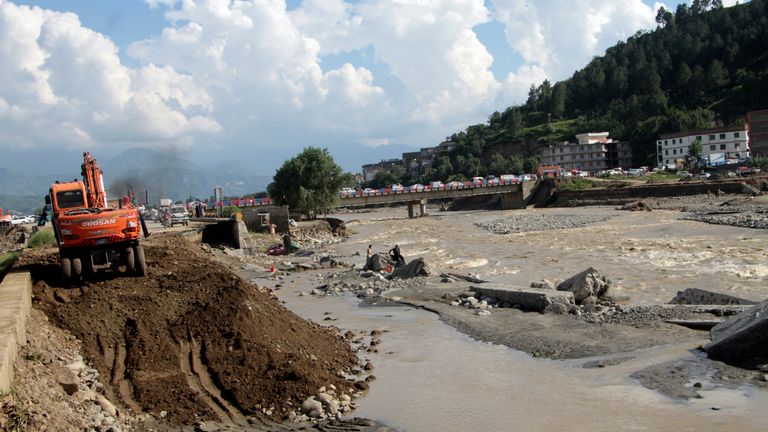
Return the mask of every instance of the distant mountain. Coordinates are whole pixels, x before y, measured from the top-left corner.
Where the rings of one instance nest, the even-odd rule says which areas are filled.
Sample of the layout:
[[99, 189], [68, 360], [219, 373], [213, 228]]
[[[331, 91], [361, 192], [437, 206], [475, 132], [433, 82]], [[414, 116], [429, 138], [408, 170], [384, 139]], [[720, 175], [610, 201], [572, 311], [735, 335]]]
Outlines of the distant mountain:
[[[98, 161], [104, 172], [105, 186], [110, 197], [123, 196], [130, 186], [141, 201], [148, 197], [150, 203], [157, 203], [162, 196], [177, 200], [184, 200], [191, 196], [197, 198], [205, 199], [212, 195], [214, 187], [223, 187], [226, 196], [238, 196], [266, 190], [266, 186], [273, 179], [269, 176], [233, 173], [224, 166], [206, 168], [177, 156], [152, 150], [135, 148], [126, 150], [117, 156]], [[68, 180], [80, 178], [80, 164], [74, 164], [68, 172], [61, 174], [28, 174], [8, 168], [0, 168], [0, 207], [21, 211], [19, 197], [25, 197], [30, 203], [36, 200], [41, 203], [51, 183], [57, 180]], [[24, 204], [26, 211], [30, 204]]]

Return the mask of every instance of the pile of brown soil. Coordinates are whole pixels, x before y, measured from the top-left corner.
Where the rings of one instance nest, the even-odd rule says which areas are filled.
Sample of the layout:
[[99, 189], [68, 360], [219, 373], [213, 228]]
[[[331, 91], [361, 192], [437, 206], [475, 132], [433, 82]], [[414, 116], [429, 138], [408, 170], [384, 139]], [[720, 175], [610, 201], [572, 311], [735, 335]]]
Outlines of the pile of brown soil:
[[245, 415], [266, 411], [281, 419], [321, 387], [332, 384], [346, 388], [350, 385], [337, 371], [349, 371], [357, 362], [357, 358], [340, 336], [330, 330], [304, 320], [286, 309], [267, 293], [243, 281], [178, 235], [155, 236], [144, 242], [148, 269], [147, 277], [135, 278], [121, 274], [95, 275], [96, 279], [74, 288], [65, 288], [57, 279], [55, 248], [20, 260], [33, 273], [35, 306], [45, 312], [55, 324], [69, 331], [82, 341], [86, 357], [101, 373], [109, 399], [122, 401], [129, 408], [159, 415], [163, 410], [168, 421], [187, 425], [199, 419], [212, 419], [228, 423], [243, 424]]
[[13, 225], [9, 226], [0, 226], [0, 253], [17, 250], [23, 248], [25, 245], [26, 238], [28, 238], [31, 228], [19, 225]]

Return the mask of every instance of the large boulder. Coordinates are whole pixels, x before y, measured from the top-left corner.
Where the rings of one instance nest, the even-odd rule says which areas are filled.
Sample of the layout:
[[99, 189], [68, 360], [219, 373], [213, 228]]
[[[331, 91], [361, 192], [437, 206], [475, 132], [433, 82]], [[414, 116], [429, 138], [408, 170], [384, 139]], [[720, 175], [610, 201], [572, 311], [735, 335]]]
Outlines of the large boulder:
[[569, 291], [573, 293], [576, 303], [579, 304], [585, 299], [591, 296], [598, 298], [612, 298], [611, 290], [613, 282], [596, 269], [591, 267], [586, 270], [564, 281], [557, 286], [557, 291]]
[[419, 276], [429, 276], [429, 270], [422, 257], [414, 260], [409, 263], [398, 268], [393, 271], [390, 276], [390, 279], [398, 278], [405, 279], [411, 278]]
[[768, 362], [768, 299], [718, 325], [713, 328], [710, 333], [711, 341], [704, 348], [710, 358], [742, 367], [754, 368]]
[[388, 257], [384, 254], [380, 253], [376, 253], [369, 257], [363, 270], [370, 270], [376, 272], [378, 272], [386, 268], [389, 264]]

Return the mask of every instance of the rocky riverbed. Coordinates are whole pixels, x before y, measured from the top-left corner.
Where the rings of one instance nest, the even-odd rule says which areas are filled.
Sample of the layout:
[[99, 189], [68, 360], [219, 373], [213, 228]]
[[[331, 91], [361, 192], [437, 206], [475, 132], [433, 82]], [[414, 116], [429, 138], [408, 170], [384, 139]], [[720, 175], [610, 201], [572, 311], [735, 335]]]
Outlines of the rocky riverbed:
[[486, 222], [475, 224], [480, 228], [498, 234], [522, 233], [523, 232], [553, 230], [574, 228], [602, 222], [610, 218], [610, 216], [590, 215], [547, 215], [540, 214], [536, 215], [516, 215], [490, 222]]

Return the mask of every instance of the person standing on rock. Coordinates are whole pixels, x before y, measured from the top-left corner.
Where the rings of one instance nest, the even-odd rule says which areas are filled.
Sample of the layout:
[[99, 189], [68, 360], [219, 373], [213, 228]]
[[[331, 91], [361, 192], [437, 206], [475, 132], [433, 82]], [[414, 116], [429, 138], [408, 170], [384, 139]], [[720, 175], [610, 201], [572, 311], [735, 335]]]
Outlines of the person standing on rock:
[[399, 245], [396, 244], [389, 252], [389, 254], [391, 258], [395, 263], [395, 268], [400, 267], [400, 266], [405, 264], [405, 262], [404, 258], [401, 254], [400, 250]]
[[367, 259], [370, 259], [373, 255], [372, 249], [372, 245], [369, 244], [368, 246], [367, 253]]

